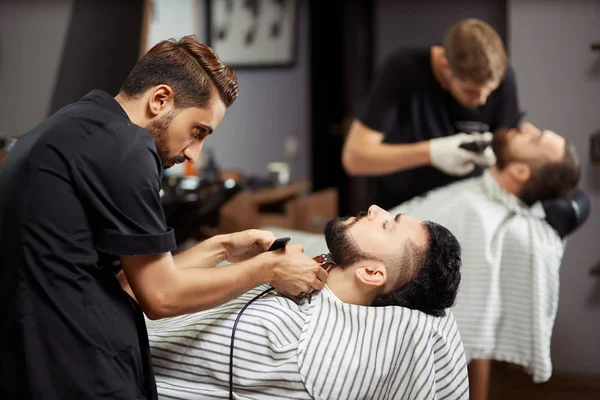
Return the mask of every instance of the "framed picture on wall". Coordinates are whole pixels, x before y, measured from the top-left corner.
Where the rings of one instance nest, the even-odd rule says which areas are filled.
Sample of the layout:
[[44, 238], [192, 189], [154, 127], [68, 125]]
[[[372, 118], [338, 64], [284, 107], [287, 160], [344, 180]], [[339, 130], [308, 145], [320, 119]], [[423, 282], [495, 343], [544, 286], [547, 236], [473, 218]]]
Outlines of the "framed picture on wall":
[[140, 47], [140, 57], [144, 55], [149, 49], [159, 42], [166, 39], [173, 38], [178, 39], [186, 35], [195, 34], [199, 36], [200, 26], [200, 17], [201, 13], [200, 0], [144, 0], [144, 5], [141, 40]]
[[292, 67], [296, 61], [297, 41], [298, 0], [206, 0], [207, 14], [207, 40], [209, 44], [225, 64], [234, 68], [279, 67]]

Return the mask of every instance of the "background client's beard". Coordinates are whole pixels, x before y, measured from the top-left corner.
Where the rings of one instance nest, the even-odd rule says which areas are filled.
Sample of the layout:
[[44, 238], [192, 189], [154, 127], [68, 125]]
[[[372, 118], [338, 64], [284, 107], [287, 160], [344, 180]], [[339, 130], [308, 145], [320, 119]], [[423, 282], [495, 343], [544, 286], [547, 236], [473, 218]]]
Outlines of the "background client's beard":
[[495, 132], [492, 140], [491, 147], [496, 157], [496, 167], [501, 170], [507, 166], [510, 161], [512, 161], [512, 157], [507, 152], [509, 140], [508, 135], [509, 129], [502, 129]]
[[165, 169], [185, 161], [185, 157], [181, 156], [170, 157], [169, 139], [167, 131], [175, 114], [173, 110], [159, 119], [151, 121], [146, 127], [146, 128], [150, 133], [154, 140], [157, 152]]

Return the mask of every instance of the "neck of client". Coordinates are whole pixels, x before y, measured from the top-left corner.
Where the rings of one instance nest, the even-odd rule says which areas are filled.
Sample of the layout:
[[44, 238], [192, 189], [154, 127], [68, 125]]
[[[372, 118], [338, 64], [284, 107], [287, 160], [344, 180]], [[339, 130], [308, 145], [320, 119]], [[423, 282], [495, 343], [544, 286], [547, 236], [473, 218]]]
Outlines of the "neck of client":
[[357, 276], [356, 266], [350, 266], [343, 268], [335, 265], [329, 272], [327, 280], [327, 286], [341, 301], [345, 303], [366, 306], [370, 306], [381, 289], [380, 287], [374, 287], [371, 285], [367, 285], [360, 280]]
[[489, 170], [491, 175], [497, 184], [504, 190], [518, 197], [522, 189], [523, 183], [517, 180], [510, 172], [508, 168], [502, 169], [504, 170], [499, 170], [496, 166], [492, 166]]

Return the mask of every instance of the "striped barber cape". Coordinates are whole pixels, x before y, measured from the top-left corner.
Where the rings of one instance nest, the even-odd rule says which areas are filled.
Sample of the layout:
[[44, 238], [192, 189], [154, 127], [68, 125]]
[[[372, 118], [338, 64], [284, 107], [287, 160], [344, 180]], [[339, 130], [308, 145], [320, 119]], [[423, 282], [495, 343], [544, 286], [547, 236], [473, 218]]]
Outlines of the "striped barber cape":
[[[367, 307], [342, 303], [326, 286], [320, 293], [313, 295], [310, 305], [306, 299], [298, 303], [272, 291], [254, 302], [244, 311], [238, 323], [235, 336], [233, 369], [234, 399], [398, 399], [415, 400], [424, 399], [468, 399], [468, 378], [463, 347], [453, 315], [449, 313], [444, 317], [436, 318], [417, 311], [396, 307]], [[156, 321], [147, 321], [158, 391], [160, 399], [207, 399], [228, 398], [229, 360], [232, 327], [241, 307], [269, 286], [263, 285], [219, 307], [199, 313]]]
[[529, 208], [517, 198], [499, 187], [488, 170], [480, 177], [468, 179], [430, 192], [424, 196], [410, 200], [391, 210], [392, 213], [403, 213], [419, 219], [434, 221], [450, 229], [462, 245], [462, 278], [456, 305], [453, 310], [462, 337], [467, 359], [493, 359], [523, 366], [535, 382], [546, 382], [552, 374], [550, 342], [557, 309], [559, 292], [559, 271], [565, 244], [545, 220], [545, 213], [540, 203]]

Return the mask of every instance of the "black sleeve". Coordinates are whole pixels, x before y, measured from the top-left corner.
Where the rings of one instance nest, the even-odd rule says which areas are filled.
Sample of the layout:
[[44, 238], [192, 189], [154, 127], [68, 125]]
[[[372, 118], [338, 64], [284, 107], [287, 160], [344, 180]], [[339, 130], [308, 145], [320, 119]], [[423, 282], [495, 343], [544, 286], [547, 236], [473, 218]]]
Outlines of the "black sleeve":
[[495, 115], [493, 125], [489, 128], [494, 131], [499, 128], [515, 128], [519, 126], [524, 113], [521, 112], [518, 99], [518, 95], [514, 70], [509, 66], [506, 71], [505, 76], [503, 80], [496, 90], [497, 94], [495, 102]]
[[111, 255], [139, 255], [158, 254], [171, 251], [176, 248], [174, 232], [167, 227], [160, 198], [162, 166], [151, 137], [145, 130], [129, 125], [114, 129], [103, 137], [92, 142], [94, 148], [77, 158], [74, 170], [74, 178], [78, 195], [87, 208], [95, 236], [97, 250]]
[[415, 63], [408, 53], [401, 52], [392, 55], [385, 62], [383, 66], [377, 73], [375, 78], [365, 99], [358, 112], [357, 117], [363, 124], [374, 130], [384, 133], [388, 131], [398, 106], [408, 102], [411, 85], [415, 78]]

